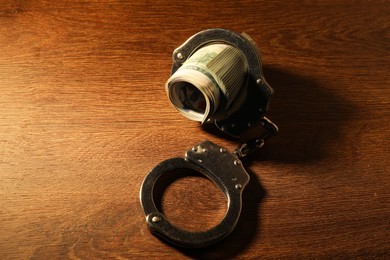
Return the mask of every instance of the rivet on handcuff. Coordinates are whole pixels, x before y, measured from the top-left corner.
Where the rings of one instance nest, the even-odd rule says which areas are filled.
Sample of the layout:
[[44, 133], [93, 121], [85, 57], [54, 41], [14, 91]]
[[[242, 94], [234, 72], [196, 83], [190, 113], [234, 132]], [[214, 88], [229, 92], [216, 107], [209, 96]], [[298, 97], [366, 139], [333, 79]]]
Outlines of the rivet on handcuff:
[[[140, 201], [146, 217], [147, 224], [151, 232], [178, 246], [189, 247], [203, 247], [216, 243], [232, 232], [238, 222], [242, 205], [242, 193], [250, 178], [242, 165], [240, 159], [262, 147], [267, 139], [276, 133], [279, 128], [265, 116], [273, 91], [264, 78], [262, 68], [260, 52], [253, 40], [246, 33], [240, 34], [224, 29], [209, 29], [195, 34], [173, 52], [173, 64], [172, 73], [166, 84], [166, 91], [171, 102], [180, 113], [189, 119], [203, 123], [214, 123], [218, 129], [234, 137], [239, 137], [244, 131], [259, 125], [263, 127], [265, 131], [259, 137], [241, 144], [232, 154], [225, 148], [206, 140], [194, 146], [186, 152], [184, 158], [172, 158], [158, 164], [146, 177], [143, 182], [140, 193]], [[221, 222], [209, 230], [197, 232], [192, 232], [180, 229], [170, 223], [167, 219], [157, 208], [153, 199], [154, 189], [158, 179], [164, 174], [168, 174], [174, 169], [188, 169], [196, 171], [210, 179], [225, 193], [228, 201], [228, 208], [226, 214]]]

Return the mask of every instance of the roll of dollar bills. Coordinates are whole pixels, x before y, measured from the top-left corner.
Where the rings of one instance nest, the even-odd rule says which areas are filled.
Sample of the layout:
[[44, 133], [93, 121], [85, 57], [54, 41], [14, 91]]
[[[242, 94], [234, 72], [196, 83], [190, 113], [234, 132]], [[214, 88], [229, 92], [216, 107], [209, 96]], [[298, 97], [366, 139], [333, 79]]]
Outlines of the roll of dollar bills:
[[216, 115], [216, 111], [222, 111], [230, 106], [242, 87], [247, 73], [248, 67], [245, 57], [240, 50], [232, 46], [225, 44], [210, 44], [198, 50], [184, 62], [184, 63], [168, 80], [166, 84], [166, 91], [172, 103], [179, 112], [188, 118], [195, 121], [204, 122]]

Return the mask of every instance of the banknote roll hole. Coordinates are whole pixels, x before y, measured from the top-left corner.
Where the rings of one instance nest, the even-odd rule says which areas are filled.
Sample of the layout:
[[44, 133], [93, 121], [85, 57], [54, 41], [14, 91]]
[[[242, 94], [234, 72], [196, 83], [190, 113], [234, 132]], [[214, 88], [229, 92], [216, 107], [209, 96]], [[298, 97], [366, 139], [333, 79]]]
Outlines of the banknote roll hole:
[[204, 96], [199, 89], [192, 84], [188, 82], [183, 81], [175, 83], [171, 87], [171, 93], [172, 97], [171, 100], [175, 106], [184, 110], [188, 110], [192, 111], [196, 113], [202, 114], [202, 118], [205, 112], [206, 108], [206, 100]]

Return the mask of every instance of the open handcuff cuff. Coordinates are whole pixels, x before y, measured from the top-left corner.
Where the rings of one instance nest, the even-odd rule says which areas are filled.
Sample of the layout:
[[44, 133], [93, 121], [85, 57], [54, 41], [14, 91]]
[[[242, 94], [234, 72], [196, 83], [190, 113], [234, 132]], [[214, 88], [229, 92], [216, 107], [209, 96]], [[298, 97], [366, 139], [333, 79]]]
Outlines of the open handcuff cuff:
[[[166, 85], [166, 90], [171, 101], [179, 112], [190, 119], [204, 123], [214, 123], [218, 129], [234, 137], [238, 137], [245, 131], [260, 125], [265, 130], [259, 137], [239, 145], [235, 151], [231, 153], [225, 148], [206, 140], [194, 146], [186, 152], [184, 158], [179, 157], [166, 160], [155, 166], [144, 179], [140, 193], [140, 202], [146, 217], [147, 226], [153, 234], [157, 235], [178, 246], [198, 248], [207, 246], [218, 242], [232, 232], [238, 222], [242, 205], [242, 193], [250, 178], [243, 166], [240, 159], [262, 147], [267, 139], [278, 132], [278, 127], [265, 116], [273, 91], [264, 78], [262, 69], [260, 52], [252, 39], [244, 33], [240, 34], [224, 29], [209, 29], [195, 34], [173, 52], [173, 61], [172, 74]], [[228, 208], [226, 214], [220, 223], [207, 231], [193, 232], [183, 230], [171, 224], [167, 219], [158, 209], [154, 201], [154, 190], [159, 178], [175, 169], [188, 169], [198, 172], [211, 180], [224, 192], [228, 202]], [[241, 75], [236, 74], [245, 65], [245, 73]], [[241, 82], [241, 86], [234, 86], [237, 82]], [[196, 81], [197, 77], [201, 79], [201, 84]], [[231, 87], [240, 88], [232, 91]], [[193, 76], [186, 79], [187, 74]]]

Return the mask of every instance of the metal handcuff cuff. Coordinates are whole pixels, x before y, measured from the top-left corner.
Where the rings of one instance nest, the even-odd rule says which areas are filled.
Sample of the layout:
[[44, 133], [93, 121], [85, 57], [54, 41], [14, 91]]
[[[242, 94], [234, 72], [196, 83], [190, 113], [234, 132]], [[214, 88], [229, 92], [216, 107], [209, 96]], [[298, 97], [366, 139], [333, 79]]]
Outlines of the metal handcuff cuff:
[[[241, 158], [263, 146], [265, 140], [275, 134], [278, 130], [277, 126], [265, 117], [273, 91], [263, 77], [260, 52], [252, 39], [244, 33], [240, 34], [224, 29], [209, 29], [195, 34], [173, 52], [173, 64], [172, 73], [166, 85], [166, 89], [169, 99], [178, 111], [189, 119], [203, 123], [214, 123], [219, 130], [237, 138], [249, 128], [261, 125], [265, 130], [260, 136], [241, 145], [232, 154], [226, 149], [206, 140], [194, 146], [186, 152], [184, 158], [172, 158], [158, 164], [144, 179], [140, 193], [140, 202], [146, 217], [147, 226], [153, 234], [157, 235], [176, 245], [186, 247], [203, 247], [216, 243], [232, 232], [238, 222], [242, 205], [242, 193], [250, 178], [241, 163]], [[221, 222], [209, 230], [197, 232], [192, 232], [180, 229], [170, 223], [167, 219], [158, 209], [153, 199], [154, 189], [158, 179], [163, 175], [175, 169], [188, 169], [196, 171], [210, 179], [224, 192], [228, 202], [227, 212]]]

